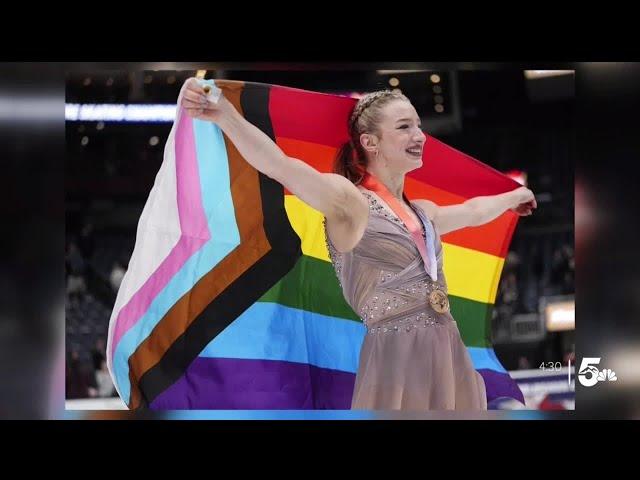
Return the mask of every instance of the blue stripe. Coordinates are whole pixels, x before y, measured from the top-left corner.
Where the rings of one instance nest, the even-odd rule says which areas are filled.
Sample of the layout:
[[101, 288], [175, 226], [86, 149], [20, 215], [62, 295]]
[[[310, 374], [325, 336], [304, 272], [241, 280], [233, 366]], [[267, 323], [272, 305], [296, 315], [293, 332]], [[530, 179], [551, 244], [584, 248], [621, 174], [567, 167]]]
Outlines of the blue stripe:
[[471, 347], [466, 347], [469, 353], [474, 367], [476, 370], [483, 369], [487, 369], [503, 373], [507, 373], [496, 356], [493, 348]]
[[366, 330], [363, 324], [347, 320], [284, 306], [276, 303], [258, 302], [249, 308], [222, 332], [200, 353], [199, 357], [275, 360], [310, 364], [318, 367], [354, 373], [357, 371], [360, 351]]
[[[199, 357], [277, 360], [311, 364], [318, 367], [356, 373], [358, 367], [359, 353], [366, 330], [363, 324], [289, 307], [274, 303], [258, 302], [249, 308], [222, 332], [200, 353]], [[492, 348], [467, 347], [475, 370], [487, 369], [507, 374], [497, 358]]]
[[204, 209], [212, 238], [188, 260], [152, 302], [142, 318], [122, 337], [115, 351], [113, 365], [119, 392], [124, 401], [128, 404], [130, 396], [129, 369], [128, 359], [147, 337], [172, 306], [221, 260], [240, 244], [240, 236], [235, 218], [233, 202], [231, 194], [227, 153], [222, 133], [216, 125], [210, 122], [194, 120], [194, 130], [200, 182]]

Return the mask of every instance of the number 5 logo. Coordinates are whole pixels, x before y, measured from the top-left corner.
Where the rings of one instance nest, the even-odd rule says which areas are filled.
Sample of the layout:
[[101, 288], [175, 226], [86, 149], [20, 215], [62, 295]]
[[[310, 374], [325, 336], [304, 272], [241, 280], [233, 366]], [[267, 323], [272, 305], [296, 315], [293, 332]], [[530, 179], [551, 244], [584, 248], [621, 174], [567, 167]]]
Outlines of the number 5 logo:
[[598, 382], [599, 369], [592, 365], [598, 365], [600, 362], [600, 357], [586, 357], [582, 359], [579, 371], [578, 376], [579, 381], [583, 386], [590, 387], [594, 385]]

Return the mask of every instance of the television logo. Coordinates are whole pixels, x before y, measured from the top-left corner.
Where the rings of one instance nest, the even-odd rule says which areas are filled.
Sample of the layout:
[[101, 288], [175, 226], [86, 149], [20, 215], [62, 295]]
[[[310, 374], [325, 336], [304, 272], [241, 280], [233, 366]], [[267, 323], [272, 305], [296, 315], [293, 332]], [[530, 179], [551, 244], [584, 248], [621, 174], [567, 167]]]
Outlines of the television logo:
[[589, 387], [593, 386], [599, 382], [610, 381], [617, 381], [616, 373], [610, 369], [606, 369], [600, 370], [593, 365], [599, 365], [601, 358], [599, 357], [586, 357], [582, 359], [578, 375], [579, 382], [584, 386]]

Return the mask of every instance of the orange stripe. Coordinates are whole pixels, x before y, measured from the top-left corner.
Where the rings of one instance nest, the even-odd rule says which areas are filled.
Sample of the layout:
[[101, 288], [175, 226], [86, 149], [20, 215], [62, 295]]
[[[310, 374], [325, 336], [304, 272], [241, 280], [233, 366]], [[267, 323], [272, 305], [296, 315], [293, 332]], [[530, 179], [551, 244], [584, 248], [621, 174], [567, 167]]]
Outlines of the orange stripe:
[[517, 222], [516, 215], [511, 212], [507, 212], [502, 215], [491, 222], [481, 226], [475, 227], [468, 227], [463, 229], [448, 233], [442, 236], [443, 242], [468, 248], [500, 257], [505, 258], [508, 252], [508, 247]]
[[[276, 141], [278, 145], [284, 152], [288, 156], [302, 160], [317, 170], [322, 172], [329, 173], [333, 171], [333, 163], [337, 154], [337, 149], [333, 147], [309, 142], [286, 138], [278, 137]], [[285, 187], [285, 195], [291, 194]]]
[[[517, 220], [516, 214], [506, 211], [503, 215], [484, 225], [476, 227], [469, 227], [442, 235], [442, 241], [451, 244], [475, 250], [504, 258], [508, 251], [508, 244]], [[277, 137], [277, 143], [286, 155], [299, 159], [322, 172], [332, 172], [337, 149], [329, 146], [282, 137]], [[406, 175], [405, 180], [405, 192], [410, 199], [428, 199], [441, 206], [457, 204], [464, 202], [466, 198], [419, 181]], [[285, 194], [290, 195], [289, 191], [285, 189]]]
[[[475, 250], [504, 258], [508, 252], [508, 244], [517, 221], [517, 217], [515, 213], [508, 211], [487, 224], [475, 227], [468, 227], [445, 234], [441, 238], [443, 242]], [[441, 206], [457, 204], [464, 202], [465, 198], [411, 178], [405, 176], [405, 190], [410, 199], [416, 199], [421, 198], [430, 200]]]

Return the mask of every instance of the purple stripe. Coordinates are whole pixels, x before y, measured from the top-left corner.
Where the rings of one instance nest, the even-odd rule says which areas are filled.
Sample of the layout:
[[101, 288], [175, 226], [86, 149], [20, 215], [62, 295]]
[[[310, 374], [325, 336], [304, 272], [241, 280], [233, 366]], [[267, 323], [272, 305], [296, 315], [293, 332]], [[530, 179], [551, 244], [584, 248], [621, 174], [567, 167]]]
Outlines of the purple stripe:
[[259, 409], [335, 409], [346, 410], [350, 409], [356, 374], [321, 368], [306, 364], [281, 361], [211, 358], [198, 357], [189, 367], [184, 375], [150, 404], [151, 410], [186, 409], [242, 409], [246, 410]]
[[479, 369], [478, 371], [484, 379], [487, 396], [487, 402], [490, 403], [499, 398], [504, 397], [512, 398], [519, 401], [524, 404], [525, 403], [523, 395], [515, 381], [507, 374], [487, 369]]
[[[279, 409], [350, 409], [355, 379], [355, 374], [340, 371], [320, 368], [306, 364], [280, 361], [212, 358], [198, 357], [189, 367], [184, 375], [151, 403], [150, 408], [154, 410], [204, 409], [239, 409], [243, 410], [262, 409], [266, 410]], [[486, 369], [478, 370], [485, 382], [488, 404], [506, 396], [525, 403], [522, 393], [510, 375]]]

